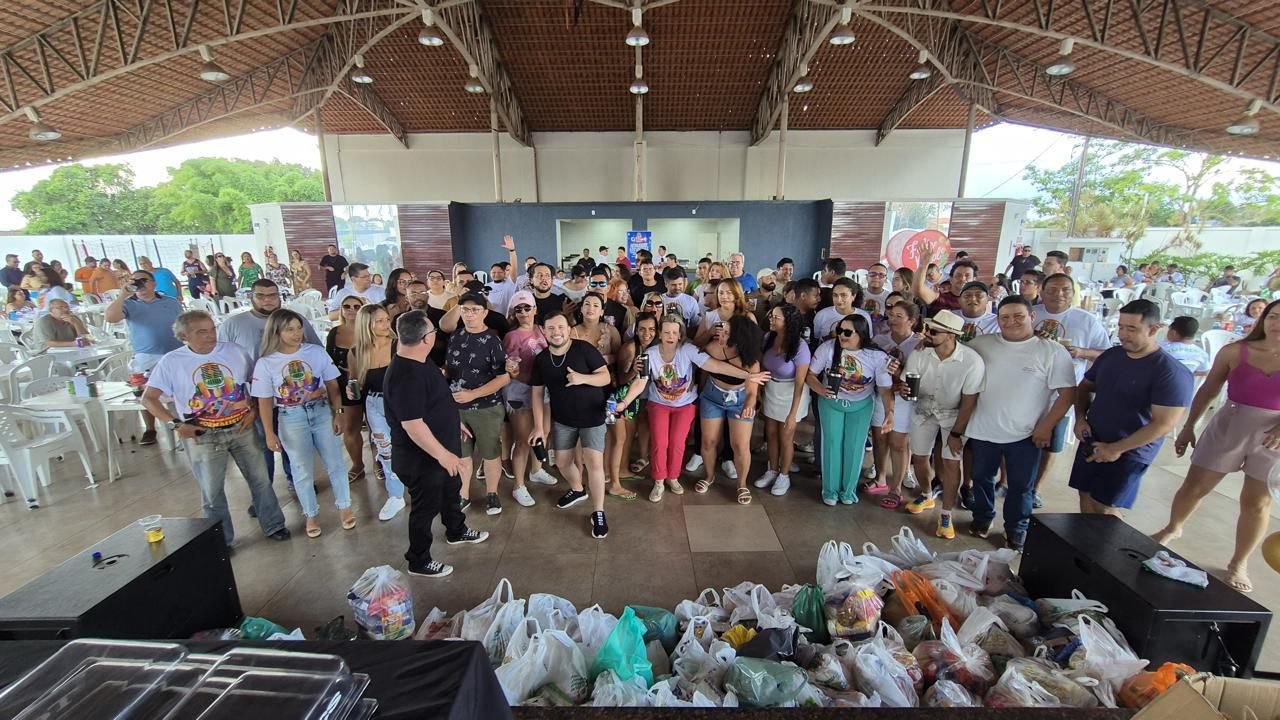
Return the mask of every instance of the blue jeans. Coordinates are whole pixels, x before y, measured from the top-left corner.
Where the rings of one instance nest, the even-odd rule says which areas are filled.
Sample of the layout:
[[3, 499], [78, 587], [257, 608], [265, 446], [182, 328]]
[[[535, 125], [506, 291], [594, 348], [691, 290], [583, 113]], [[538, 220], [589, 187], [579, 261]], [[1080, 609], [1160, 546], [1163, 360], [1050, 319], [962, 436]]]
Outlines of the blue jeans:
[[[265, 433], [260, 417], [255, 421], [254, 430], [259, 442], [262, 447], [264, 457], [266, 476], [269, 483], [274, 482], [275, 453], [265, 447]], [[288, 454], [282, 447], [281, 454], [284, 473], [289, 487], [293, 488], [293, 476]], [[272, 412], [273, 418], [273, 426], [278, 426], [278, 408], [273, 408]]]
[[227, 545], [231, 545], [234, 538], [234, 529], [224, 490], [224, 484], [228, 457], [234, 461], [250, 488], [259, 524], [265, 534], [269, 535], [285, 528], [285, 519], [270, 485], [262, 452], [264, 445], [255, 432], [228, 429], [208, 430], [202, 435], [182, 441], [201, 492], [202, 516], [221, 521]]
[[385, 413], [384, 395], [380, 393], [368, 393], [365, 402], [365, 416], [376, 450], [376, 458], [384, 472], [386, 489], [390, 497], [403, 498], [405, 489], [404, 485], [392, 468], [392, 455], [390, 429]]
[[295, 406], [278, 408], [279, 421], [276, 430], [282, 447], [291, 453], [293, 460], [294, 486], [304, 515], [308, 518], [315, 517], [319, 511], [313, 475], [314, 452], [318, 452], [329, 479], [336, 505], [340, 510], [349, 508], [351, 504], [347, 474], [348, 469], [340, 437], [334, 434], [332, 414], [327, 400], [317, 400]]
[[970, 438], [968, 444], [973, 457], [972, 470], [975, 505], [973, 509], [973, 520], [979, 523], [990, 523], [995, 517], [995, 501], [996, 483], [1002, 460], [1005, 461], [1007, 472], [1007, 493], [1003, 507], [1004, 527], [1007, 535], [1014, 532], [1025, 533], [1033, 509], [1034, 489], [1042, 452], [1030, 438], [1011, 443], [1000, 444]]

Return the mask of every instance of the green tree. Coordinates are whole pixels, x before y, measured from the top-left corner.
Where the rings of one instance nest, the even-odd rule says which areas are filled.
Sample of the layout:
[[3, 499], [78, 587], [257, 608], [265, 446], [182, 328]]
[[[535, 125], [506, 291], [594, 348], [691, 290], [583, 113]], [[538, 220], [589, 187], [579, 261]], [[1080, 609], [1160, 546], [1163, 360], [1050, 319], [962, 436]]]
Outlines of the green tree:
[[177, 168], [170, 170], [170, 179], [155, 189], [151, 212], [162, 232], [197, 232], [242, 233], [251, 231], [251, 221], [248, 206], [252, 204], [274, 202], [322, 201], [324, 197], [322, 180], [317, 172], [296, 164], [237, 161], [214, 158], [200, 158], [187, 161]]
[[147, 220], [147, 204], [151, 192], [134, 188], [134, 174], [126, 164], [111, 164], [89, 166], [76, 164], [57, 168], [50, 177], [37, 183], [29, 190], [15, 193], [11, 203], [27, 220], [24, 234], [124, 234], [154, 232], [154, 225]]

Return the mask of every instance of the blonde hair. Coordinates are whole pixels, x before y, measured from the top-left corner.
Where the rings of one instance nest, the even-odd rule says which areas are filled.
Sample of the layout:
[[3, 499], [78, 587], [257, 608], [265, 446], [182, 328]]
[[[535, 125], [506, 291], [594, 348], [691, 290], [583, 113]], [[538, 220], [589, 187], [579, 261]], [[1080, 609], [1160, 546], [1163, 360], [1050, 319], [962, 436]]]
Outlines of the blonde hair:
[[297, 321], [300, 328], [305, 330], [306, 322], [300, 314], [288, 309], [281, 308], [272, 312], [268, 317], [265, 325], [261, 348], [260, 356], [265, 357], [280, 351], [280, 335], [291, 321]]
[[712, 279], [711, 274], [712, 270], [719, 270], [721, 281], [733, 278], [729, 269], [722, 263], [717, 261], [711, 263], [707, 270], [706, 276], [708, 280]]
[[[390, 321], [390, 314], [386, 308], [378, 304], [366, 304], [358, 311], [355, 321], [355, 342], [351, 351], [352, 361], [350, 370], [362, 389], [364, 385], [366, 376], [372, 362], [372, 357], [376, 339], [373, 326], [378, 312], [386, 313]], [[392, 340], [396, 337], [393, 323], [391, 330]]]

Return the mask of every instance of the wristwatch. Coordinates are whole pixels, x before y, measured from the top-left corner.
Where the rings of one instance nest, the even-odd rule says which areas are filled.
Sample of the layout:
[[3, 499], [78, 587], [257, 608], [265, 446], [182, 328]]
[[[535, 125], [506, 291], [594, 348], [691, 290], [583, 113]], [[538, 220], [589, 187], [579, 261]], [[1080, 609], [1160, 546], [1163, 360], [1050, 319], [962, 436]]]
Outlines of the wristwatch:
[[953, 437], [959, 439], [963, 439], [963, 433], [952, 430], [949, 433], [950, 437]]
[[176, 419], [171, 419], [167, 424], [167, 428], [171, 431], [176, 431], [179, 426], [183, 424], [180, 420]]

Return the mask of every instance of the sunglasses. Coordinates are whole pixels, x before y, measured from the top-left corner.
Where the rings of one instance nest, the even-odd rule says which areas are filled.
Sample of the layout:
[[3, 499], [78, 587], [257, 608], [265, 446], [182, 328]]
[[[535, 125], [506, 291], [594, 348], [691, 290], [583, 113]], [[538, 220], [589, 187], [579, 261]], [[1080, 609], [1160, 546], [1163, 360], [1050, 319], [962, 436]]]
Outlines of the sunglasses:
[[664, 304], [659, 300], [652, 300], [645, 303], [646, 307], [660, 307]]
[[348, 310], [353, 310], [358, 311], [362, 306], [358, 304], [343, 304], [341, 308]]
[[851, 329], [837, 329], [837, 334], [842, 337], [851, 337], [855, 335], [855, 331]]
[[533, 306], [522, 304], [514, 307], [514, 312], [519, 313], [529, 312], [533, 310]]
[[606, 282], [590, 282], [588, 287], [596, 288], [600, 288], [607, 287], [608, 283]]

